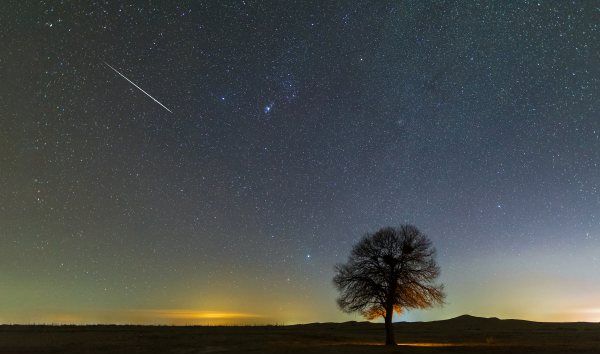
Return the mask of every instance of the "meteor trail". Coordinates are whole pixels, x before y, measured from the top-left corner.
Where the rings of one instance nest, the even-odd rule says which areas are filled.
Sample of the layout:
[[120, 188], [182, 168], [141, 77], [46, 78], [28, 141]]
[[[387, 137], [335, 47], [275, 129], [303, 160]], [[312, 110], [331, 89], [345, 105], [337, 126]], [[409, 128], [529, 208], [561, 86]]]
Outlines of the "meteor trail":
[[173, 113], [173, 112], [156, 99], [153, 97], [148, 93], [129, 79], [116, 69], [106, 62], [103, 63], [106, 65], [137, 88], [157, 103], [162, 107], [171, 113]]

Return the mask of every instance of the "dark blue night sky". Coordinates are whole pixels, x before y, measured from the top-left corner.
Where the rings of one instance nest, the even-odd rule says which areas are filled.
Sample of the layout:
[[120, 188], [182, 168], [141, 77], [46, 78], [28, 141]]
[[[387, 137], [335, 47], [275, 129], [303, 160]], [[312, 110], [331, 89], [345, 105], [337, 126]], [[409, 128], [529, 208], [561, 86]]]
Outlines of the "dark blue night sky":
[[147, 2], [131, 5], [97, 1], [65, 3], [38, 1], [0, 4], [0, 256], [0, 322], [38, 322], [241, 323], [291, 323], [353, 319], [337, 310], [332, 278], [334, 264], [345, 260], [354, 242], [382, 226], [410, 222], [429, 235], [436, 247], [449, 302], [439, 310], [407, 313], [402, 320], [442, 318], [465, 313], [543, 320], [600, 320], [600, 8], [596, 1], [358, 1], [354, 2], [282, 1]]

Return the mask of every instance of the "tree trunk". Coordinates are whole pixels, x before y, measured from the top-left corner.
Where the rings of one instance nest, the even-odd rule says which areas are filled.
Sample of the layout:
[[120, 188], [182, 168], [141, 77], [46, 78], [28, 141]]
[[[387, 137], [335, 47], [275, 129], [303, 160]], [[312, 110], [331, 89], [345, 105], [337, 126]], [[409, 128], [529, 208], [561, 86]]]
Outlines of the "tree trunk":
[[396, 344], [394, 335], [392, 317], [393, 319], [393, 307], [392, 310], [386, 310], [385, 319], [385, 326], [386, 340], [385, 345], [388, 346], [395, 346]]

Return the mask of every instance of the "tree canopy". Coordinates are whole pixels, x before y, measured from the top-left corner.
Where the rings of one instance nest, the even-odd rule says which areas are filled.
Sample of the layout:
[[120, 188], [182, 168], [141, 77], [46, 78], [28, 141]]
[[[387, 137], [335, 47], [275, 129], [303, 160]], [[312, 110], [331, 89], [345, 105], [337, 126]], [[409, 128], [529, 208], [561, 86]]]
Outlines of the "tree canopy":
[[372, 234], [367, 234], [353, 247], [347, 263], [336, 265], [336, 274], [333, 281], [340, 293], [337, 303], [344, 312], [357, 312], [368, 319], [384, 317], [386, 326], [386, 344], [395, 345], [392, 326], [392, 318], [394, 310], [399, 313], [406, 309], [423, 309], [438, 304], [442, 304], [445, 297], [443, 285], [435, 283], [440, 273], [440, 269], [435, 260], [435, 251], [429, 238], [413, 225], [402, 225], [398, 227], [385, 227]]

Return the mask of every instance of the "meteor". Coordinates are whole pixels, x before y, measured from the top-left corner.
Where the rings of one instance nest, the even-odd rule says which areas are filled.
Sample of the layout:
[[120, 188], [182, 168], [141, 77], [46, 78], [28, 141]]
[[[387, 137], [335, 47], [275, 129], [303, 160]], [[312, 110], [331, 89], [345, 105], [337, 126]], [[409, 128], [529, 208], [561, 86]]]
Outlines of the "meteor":
[[173, 113], [173, 112], [156, 99], [149, 94], [136, 84], [129, 79], [124, 75], [116, 69], [106, 62], [103, 63], [106, 65], [137, 88], [157, 103], [162, 107], [171, 113]]

